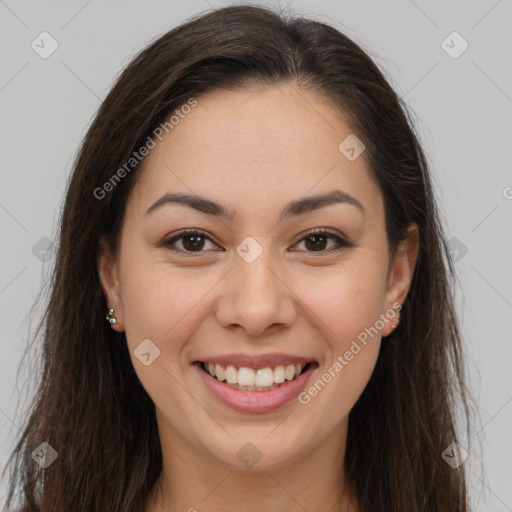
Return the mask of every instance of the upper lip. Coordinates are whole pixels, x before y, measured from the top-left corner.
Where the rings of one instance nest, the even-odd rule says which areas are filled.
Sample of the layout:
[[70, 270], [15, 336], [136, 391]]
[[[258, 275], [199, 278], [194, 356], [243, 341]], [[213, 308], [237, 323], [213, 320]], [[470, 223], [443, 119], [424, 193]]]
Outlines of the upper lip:
[[312, 358], [303, 357], [294, 355], [279, 353], [269, 353], [253, 356], [245, 354], [229, 354], [213, 356], [206, 356], [198, 361], [206, 363], [218, 364], [225, 367], [232, 366], [237, 368], [244, 367], [258, 369], [269, 367], [274, 367], [282, 365], [291, 365], [304, 364], [315, 362]]

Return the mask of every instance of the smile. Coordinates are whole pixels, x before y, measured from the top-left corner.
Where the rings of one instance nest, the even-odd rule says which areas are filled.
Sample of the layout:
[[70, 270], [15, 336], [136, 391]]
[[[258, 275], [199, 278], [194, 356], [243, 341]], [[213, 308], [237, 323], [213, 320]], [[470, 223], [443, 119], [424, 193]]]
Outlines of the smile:
[[[273, 411], [284, 406], [296, 398], [305, 387], [308, 380], [319, 366], [317, 362], [300, 358], [300, 362], [294, 359], [293, 364], [274, 364], [264, 357], [250, 360], [243, 358], [229, 358], [231, 364], [226, 364], [226, 358], [219, 358], [215, 361], [195, 361], [193, 366], [210, 395], [222, 404], [237, 411], [243, 412], [260, 413]], [[273, 358], [277, 362], [284, 362]]]
[[202, 368], [219, 381], [224, 382], [234, 389], [249, 391], [256, 391], [260, 392], [275, 389], [281, 384], [287, 381], [291, 381], [300, 376], [307, 367], [309, 363], [305, 365], [300, 364], [294, 365], [279, 365], [274, 368], [268, 367], [256, 369], [245, 367], [236, 368], [231, 365], [225, 367], [218, 364], [202, 362]]

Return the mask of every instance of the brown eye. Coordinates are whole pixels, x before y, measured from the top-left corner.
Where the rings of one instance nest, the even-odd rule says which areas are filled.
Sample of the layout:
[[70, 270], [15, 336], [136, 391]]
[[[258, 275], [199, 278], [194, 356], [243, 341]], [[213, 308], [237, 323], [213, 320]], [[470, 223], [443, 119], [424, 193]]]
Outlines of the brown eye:
[[328, 237], [321, 235], [317, 234], [313, 234], [305, 238], [305, 245], [308, 250], [310, 249], [314, 251], [321, 250], [325, 249], [328, 244]]
[[[307, 252], [329, 252], [339, 250], [348, 247], [354, 246], [349, 242], [337, 235], [336, 234], [324, 231], [314, 231], [306, 235], [299, 243], [304, 243]], [[334, 246], [328, 247], [330, 241], [334, 242]]]
[[213, 243], [210, 238], [200, 231], [192, 231], [183, 232], [172, 238], [163, 242], [163, 245], [169, 249], [183, 252], [198, 252], [196, 253], [204, 252], [205, 245], [209, 242]]
[[182, 237], [182, 244], [186, 251], [191, 251], [200, 250], [204, 247], [205, 239], [202, 235], [189, 235]]

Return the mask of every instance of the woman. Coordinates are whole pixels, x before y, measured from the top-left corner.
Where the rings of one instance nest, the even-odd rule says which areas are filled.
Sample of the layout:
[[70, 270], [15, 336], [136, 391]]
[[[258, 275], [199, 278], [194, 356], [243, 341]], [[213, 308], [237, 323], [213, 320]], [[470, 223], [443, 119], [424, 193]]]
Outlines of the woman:
[[20, 487], [19, 510], [133, 511], [194, 510], [418, 511], [457, 512], [468, 511], [463, 456], [457, 442], [454, 412], [458, 399], [467, 413], [461, 345], [450, 285], [453, 271], [436, 207], [427, 163], [403, 104], [372, 61], [355, 43], [333, 28], [319, 22], [283, 16], [259, 7], [233, 6], [202, 15], [164, 34], [132, 60], [104, 101], [82, 144], [69, 184], [60, 226], [60, 243], [43, 331], [43, 371], [33, 410], [11, 458], [12, 473], [8, 507]]

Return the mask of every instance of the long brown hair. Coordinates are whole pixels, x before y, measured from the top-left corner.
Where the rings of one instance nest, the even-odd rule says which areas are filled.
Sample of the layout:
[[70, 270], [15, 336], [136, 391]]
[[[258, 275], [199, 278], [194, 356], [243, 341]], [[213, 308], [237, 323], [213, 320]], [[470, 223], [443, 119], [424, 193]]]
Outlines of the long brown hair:
[[[58, 250], [50, 285], [50, 297], [37, 335], [42, 341], [42, 369], [27, 421], [7, 465], [12, 467], [7, 507], [18, 497], [19, 511], [105, 511], [141, 512], [146, 497], [163, 467], [153, 403], [136, 376], [128, 353], [125, 335], [114, 332], [105, 321], [106, 301], [101, 289], [97, 266], [100, 236], [105, 236], [116, 250], [127, 197], [142, 167], [135, 164], [115, 186], [104, 187], [171, 112], [195, 95], [217, 87], [242, 88], [248, 84], [271, 85], [293, 81], [306, 90], [318, 92], [337, 106], [366, 147], [365, 158], [379, 183], [384, 198], [388, 241], [392, 251], [405, 236], [408, 223], [417, 223], [420, 235], [419, 255], [410, 291], [402, 309], [400, 326], [383, 343], [372, 378], [350, 414], [345, 471], [359, 499], [361, 511], [431, 512], [462, 512], [468, 510], [464, 465], [452, 469], [442, 458], [443, 451], [457, 439], [455, 413], [459, 403], [469, 434], [469, 412], [461, 343], [453, 301], [454, 270], [445, 240], [426, 160], [407, 109], [369, 56], [354, 42], [334, 28], [323, 23], [255, 6], [232, 6], [201, 14], [166, 33], [137, 55], [125, 69], [102, 104], [85, 137], [74, 164], [61, 217]], [[45, 440], [59, 455], [46, 470], [35, 463], [30, 454]]]

